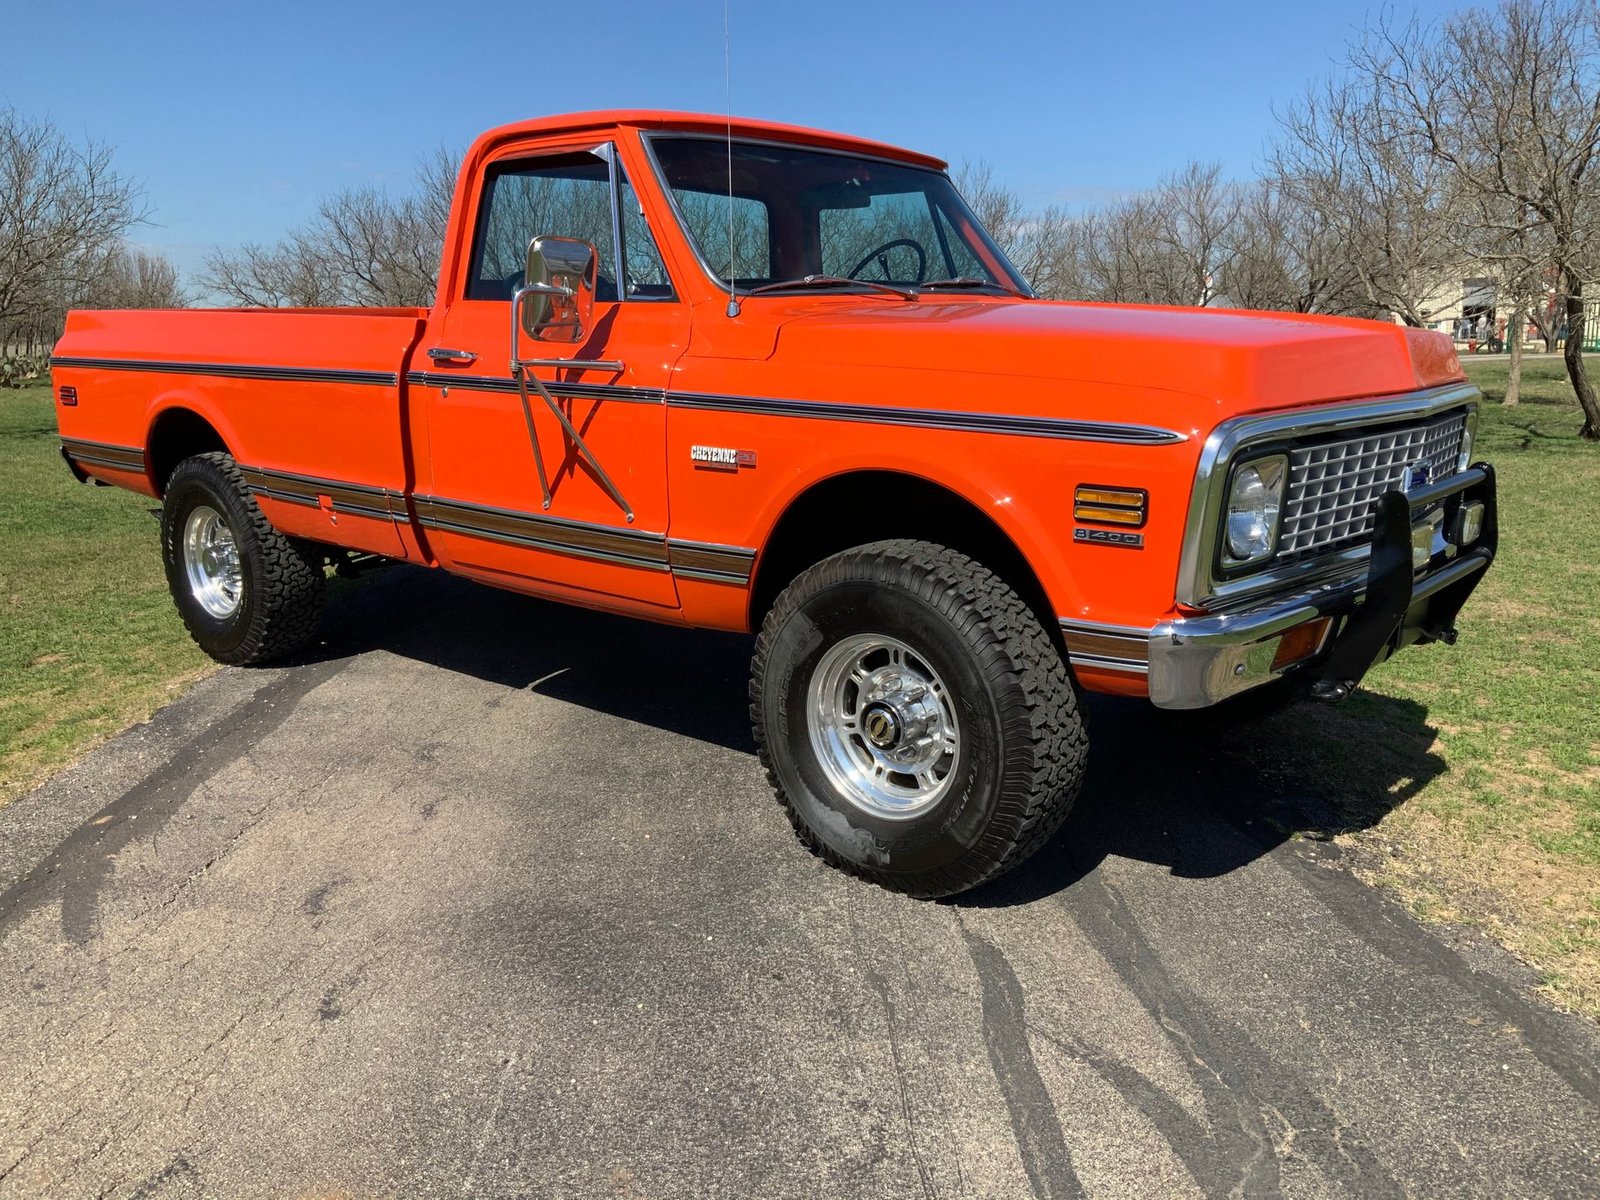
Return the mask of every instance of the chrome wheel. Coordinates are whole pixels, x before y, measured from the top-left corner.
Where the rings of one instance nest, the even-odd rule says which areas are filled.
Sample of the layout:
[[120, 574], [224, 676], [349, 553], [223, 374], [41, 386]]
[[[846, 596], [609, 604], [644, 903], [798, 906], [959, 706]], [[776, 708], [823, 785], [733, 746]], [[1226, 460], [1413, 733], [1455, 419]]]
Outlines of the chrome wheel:
[[878, 818], [901, 819], [918, 816], [940, 800], [949, 789], [959, 753], [960, 735], [951, 698], [942, 679], [922, 657], [899, 640], [880, 635], [854, 635], [830, 648], [818, 664], [810, 684], [807, 720], [811, 743], [818, 761], [834, 788], [855, 806]]
[[190, 591], [195, 600], [209, 616], [219, 619], [229, 618], [237, 612], [243, 598], [243, 582], [238, 547], [232, 531], [223, 517], [211, 507], [200, 504], [188, 513], [183, 532], [183, 561]]

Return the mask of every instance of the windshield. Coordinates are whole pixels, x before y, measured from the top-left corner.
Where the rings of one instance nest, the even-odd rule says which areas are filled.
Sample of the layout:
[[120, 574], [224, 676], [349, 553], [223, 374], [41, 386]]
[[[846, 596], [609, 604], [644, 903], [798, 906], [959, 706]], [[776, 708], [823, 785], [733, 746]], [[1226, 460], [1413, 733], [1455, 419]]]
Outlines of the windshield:
[[953, 284], [962, 291], [1024, 291], [1021, 281], [941, 172], [876, 159], [769, 144], [734, 141], [731, 149], [732, 209], [730, 222], [728, 144], [722, 139], [657, 135], [649, 142], [689, 237], [707, 270], [721, 283], [743, 291], [800, 280], [849, 288], [850, 281], [907, 286]]

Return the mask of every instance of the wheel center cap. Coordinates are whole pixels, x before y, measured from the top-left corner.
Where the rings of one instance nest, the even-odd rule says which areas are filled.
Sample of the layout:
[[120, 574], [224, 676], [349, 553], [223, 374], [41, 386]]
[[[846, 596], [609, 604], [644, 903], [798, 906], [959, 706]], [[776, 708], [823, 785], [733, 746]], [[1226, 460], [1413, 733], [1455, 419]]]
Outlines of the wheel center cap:
[[880, 749], [890, 749], [896, 745], [901, 735], [901, 723], [893, 709], [881, 703], [875, 703], [868, 706], [864, 712], [862, 722], [862, 729], [869, 741]]

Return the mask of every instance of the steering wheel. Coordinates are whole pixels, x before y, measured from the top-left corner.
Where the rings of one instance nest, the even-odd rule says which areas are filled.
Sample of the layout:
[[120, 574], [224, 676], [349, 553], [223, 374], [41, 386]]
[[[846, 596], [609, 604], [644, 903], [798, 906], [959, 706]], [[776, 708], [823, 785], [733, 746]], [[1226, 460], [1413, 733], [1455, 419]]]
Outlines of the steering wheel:
[[[608, 303], [615, 299], [615, 284], [608, 276], [596, 274], [595, 297], [597, 302]], [[525, 283], [525, 270], [519, 269], [503, 278], [502, 285], [505, 290], [505, 296], [509, 299]]]
[[858, 279], [862, 277], [861, 273], [875, 261], [879, 264], [883, 280], [892, 283], [896, 279], [890, 272], [887, 255], [893, 250], [903, 247], [913, 250], [918, 260], [913, 282], [921, 282], [925, 277], [928, 258], [926, 251], [918, 241], [910, 238], [898, 238], [886, 242], [869, 252], [846, 274], [849, 279]]

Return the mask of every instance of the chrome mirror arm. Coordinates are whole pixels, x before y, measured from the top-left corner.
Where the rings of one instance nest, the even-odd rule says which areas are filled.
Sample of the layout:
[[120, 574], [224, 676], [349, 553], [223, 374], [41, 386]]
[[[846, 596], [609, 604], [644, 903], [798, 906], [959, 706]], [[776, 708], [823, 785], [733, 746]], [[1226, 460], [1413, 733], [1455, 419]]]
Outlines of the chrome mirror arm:
[[618, 372], [623, 368], [621, 363], [579, 363], [566, 360], [522, 360], [519, 354], [520, 316], [523, 303], [527, 295], [542, 294], [570, 295], [569, 289], [545, 285], [525, 285], [514, 293], [511, 308], [512, 329], [510, 368], [517, 385], [542, 494], [542, 506], [547, 511], [551, 506], [553, 497], [534, 423], [528, 385], [530, 380], [577, 450], [594, 471], [604, 490], [624, 514], [629, 525], [634, 522], [635, 514], [628, 502], [543, 382], [531, 372], [534, 365], [555, 366], [614, 367]]
[[530, 296], [540, 295], [570, 297], [574, 294], [572, 289], [556, 285], [542, 284], [525, 284], [514, 290], [510, 311], [511, 326], [510, 351], [510, 366], [514, 375], [522, 363], [517, 352], [520, 344], [521, 316], [525, 300]]

